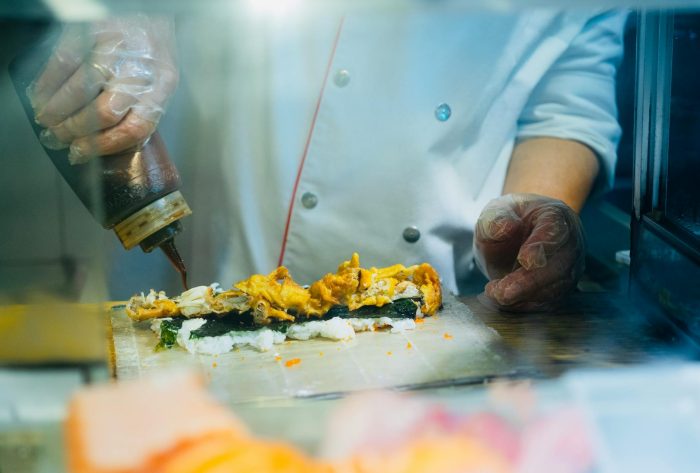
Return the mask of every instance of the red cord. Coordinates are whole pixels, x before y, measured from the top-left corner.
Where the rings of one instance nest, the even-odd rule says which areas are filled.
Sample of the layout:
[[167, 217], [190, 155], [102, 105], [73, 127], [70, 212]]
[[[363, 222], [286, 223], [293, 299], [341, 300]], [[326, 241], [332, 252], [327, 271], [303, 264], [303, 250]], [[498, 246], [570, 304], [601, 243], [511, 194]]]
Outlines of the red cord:
[[336, 51], [337, 46], [344, 21], [344, 16], [340, 22], [334, 41], [332, 49], [326, 69], [325, 74], [308, 134], [296, 177], [290, 202], [283, 238], [282, 245], [278, 262], [278, 266], [282, 265], [284, 259], [289, 229], [299, 183], [304, 165], [308, 152], [311, 140], [322, 101], [327, 81]]

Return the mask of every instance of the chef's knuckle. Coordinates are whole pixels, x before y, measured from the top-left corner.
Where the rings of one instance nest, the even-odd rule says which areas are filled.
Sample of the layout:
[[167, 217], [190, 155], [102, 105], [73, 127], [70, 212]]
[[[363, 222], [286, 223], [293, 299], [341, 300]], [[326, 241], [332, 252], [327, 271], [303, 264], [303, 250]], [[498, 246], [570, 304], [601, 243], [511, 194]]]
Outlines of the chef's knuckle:
[[149, 137], [153, 130], [153, 125], [149, 122], [140, 118], [136, 118], [128, 121], [125, 124], [124, 132], [129, 141], [136, 143], [143, 142]]
[[123, 112], [121, 112], [108, 105], [100, 107], [97, 108], [97, 118], [102, 125], [111, 126], [115, 125], [120, 121], [123, 116]]
[[71, 116], [59, 124], [54, 127], [51, 127], [51, 130], [54, 134], [59, 140], [64, 141], [70, 135], [76, 136], [80, 133], [81, 128], [76, 119], [75, 116]]
[[123, 126], [122, 131], [125, 139], [131, 142], [137, 142], [140, 136], [139, 130], [139, 126], [131, 121], [127, 121]]
[[[84, 94], [84, 84], [80, 81], [73, 81], [71, 80], [66, 83], [61, 93], [65, 97], [71, 101], [78, 102]], [[79, 84], [75, 82], [80, 82]]]

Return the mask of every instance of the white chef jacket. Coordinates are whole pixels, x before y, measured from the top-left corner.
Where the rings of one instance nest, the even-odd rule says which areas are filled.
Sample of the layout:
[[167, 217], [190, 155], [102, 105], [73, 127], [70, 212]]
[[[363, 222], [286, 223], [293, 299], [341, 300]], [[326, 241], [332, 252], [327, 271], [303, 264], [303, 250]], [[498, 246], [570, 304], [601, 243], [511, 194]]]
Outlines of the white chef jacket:
[[264, 29], [264, 42], [247, 43], [233, 60], [242, 72], [231, 79], [231, 134], [221, 171], [228, 185], [225, 204], [233, 225], [228, 230], [220, 277], [222, 284], [238, 281], [254, 273], [266, 273], [283, 263], [300, 283], [310, 283], [359, 251], [363, 267], [428, 262], [438, 270], [447, 289], [456, 290], [458, 281], [472, 271], [472, 232], [481, 210], [488, 201], [500, 195], [514, 143], [519, 139], [541, 136], [567, 138], [585, 143], [599, 155], [605, 182], [611, 182], [619, 134], [614, 97], [615, 71], [622, 52], [623, 13], [542, 10], [516, 13], [400, 12], [348, 15], [344, 17], [287, 18], [248, 27]]

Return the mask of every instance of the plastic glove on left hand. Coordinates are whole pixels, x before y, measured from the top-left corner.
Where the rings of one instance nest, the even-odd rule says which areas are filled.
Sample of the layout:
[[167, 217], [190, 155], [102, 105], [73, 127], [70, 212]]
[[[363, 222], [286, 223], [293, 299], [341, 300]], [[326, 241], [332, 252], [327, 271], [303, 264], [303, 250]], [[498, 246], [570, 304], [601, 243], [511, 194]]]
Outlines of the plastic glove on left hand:
[[484, 295], [488, 303], [506, 311], [534, 311], [551, 309], [568, 293], [574, 289], [584, 269], [585, 245], [581, 222], [577, 214], [563, 202], [552, 198], [533, 194], [509, 194], [493, 200], [484, 208], [477, 222], [474, 240], [474, 252], [477, 264], [490, 281], [485, 288]]

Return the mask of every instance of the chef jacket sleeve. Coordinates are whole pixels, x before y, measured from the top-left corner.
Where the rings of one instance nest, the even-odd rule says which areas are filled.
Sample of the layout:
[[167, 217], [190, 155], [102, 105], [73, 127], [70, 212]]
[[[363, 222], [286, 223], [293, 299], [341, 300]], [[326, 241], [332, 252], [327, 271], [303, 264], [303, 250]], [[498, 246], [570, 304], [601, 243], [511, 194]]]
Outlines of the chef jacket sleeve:
[[531, 94], [518, 122], [518, 139], [538, 137], [552, 137], [575, 140], [587, 144], [597, 155], [602, 166], [596, 190], [612, 186], [616, 159], [616, 151], [621, 132], [617, 119], [617, 109], [615, 99], [615, 78], [617, 69], [623, 53], [623, 31], [628, 12], [612, 11], [595, 16], [588, 20], [580, 32], [543, 77]]

